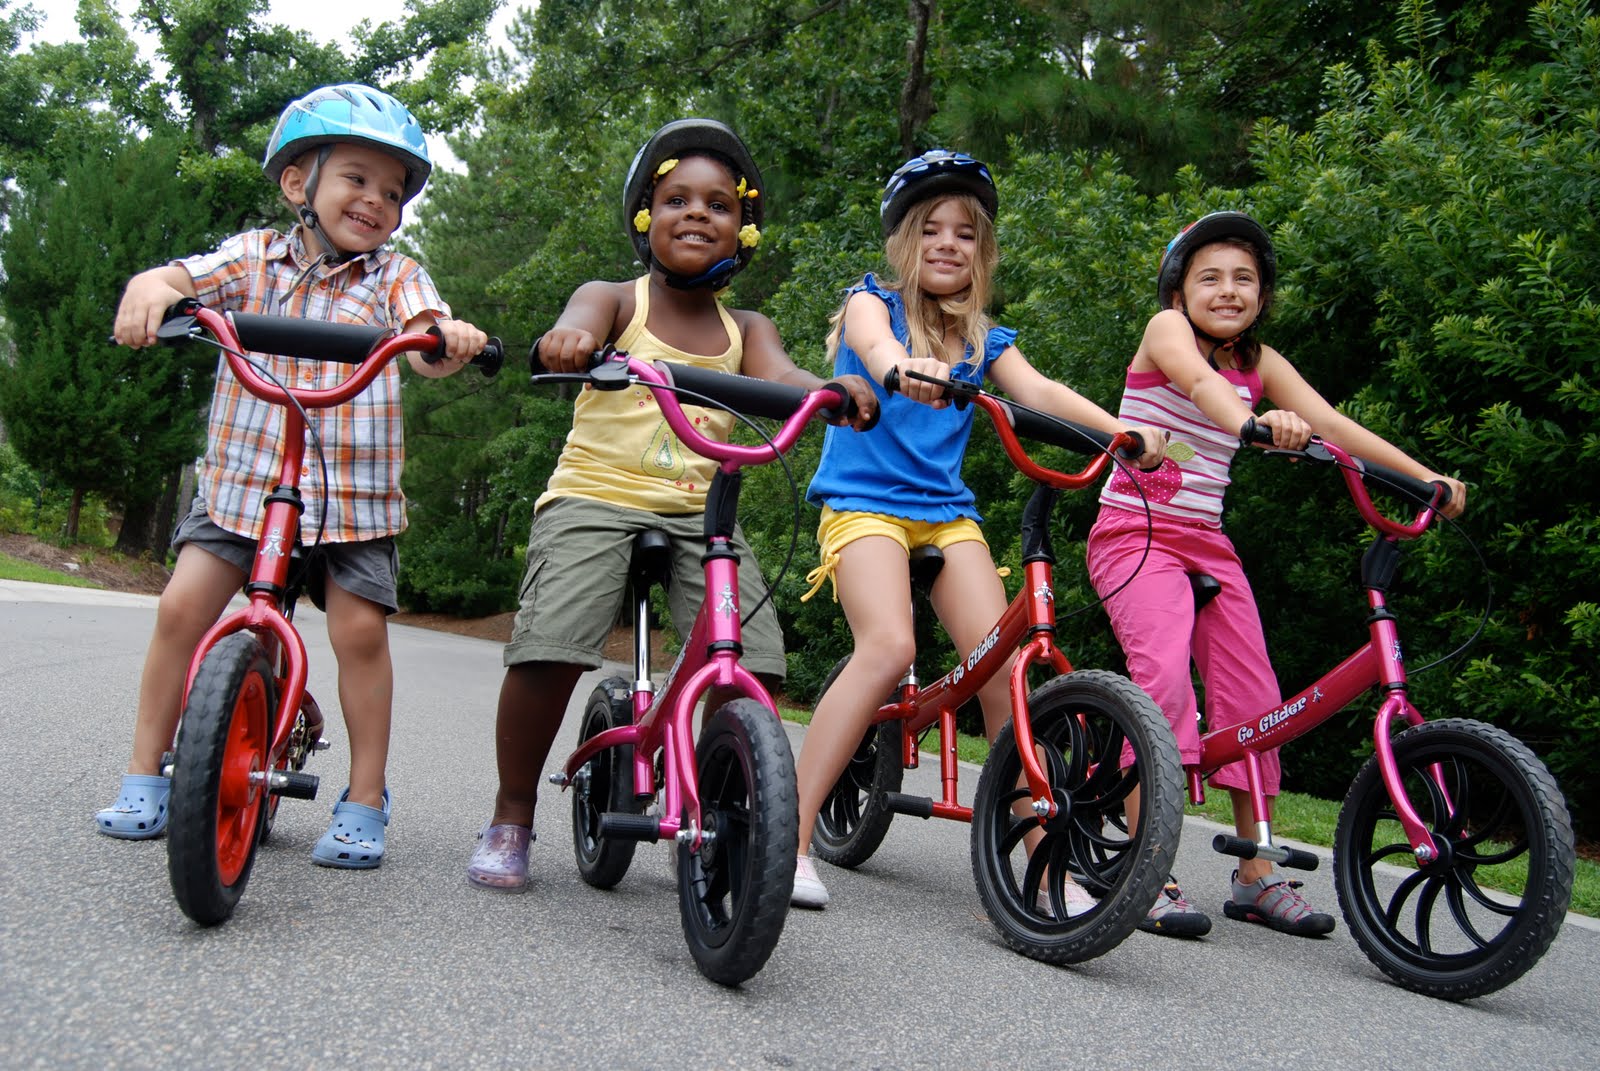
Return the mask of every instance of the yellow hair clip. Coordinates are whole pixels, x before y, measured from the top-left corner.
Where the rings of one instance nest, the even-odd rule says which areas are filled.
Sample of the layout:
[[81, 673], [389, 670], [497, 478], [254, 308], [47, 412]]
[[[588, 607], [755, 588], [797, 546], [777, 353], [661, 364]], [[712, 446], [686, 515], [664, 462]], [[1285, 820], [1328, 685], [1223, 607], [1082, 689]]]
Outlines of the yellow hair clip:
[[679, 160], [674, 158], [663, 161], [656, 170], [655, 175], [660, 177], [665, 175], [678, 165]]
[[651, 222], [651, 215], [649, 209], [642, 209], [637, 212], [633, 218], [633, 224], [636, 231], [640, 233], [647, 233]]

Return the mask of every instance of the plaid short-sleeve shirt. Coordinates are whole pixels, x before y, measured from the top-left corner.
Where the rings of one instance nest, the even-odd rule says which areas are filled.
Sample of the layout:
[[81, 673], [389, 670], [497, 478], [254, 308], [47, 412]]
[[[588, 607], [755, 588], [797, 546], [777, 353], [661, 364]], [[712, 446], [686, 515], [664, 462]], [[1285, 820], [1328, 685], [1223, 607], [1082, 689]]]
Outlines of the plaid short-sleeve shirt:
[[[228, 239], [215, 251], [174, 262], [189, 272], [201, 302], [216, 309], [399, 328], [425, 311], [443, 319], [450, 313], [424, 269], [409, 257], [382, 249], [301, 275], [310, 261], [297, 228], [287, 236], [271, 230], [250, 231]], [[340, 407], [307, 411], [326, 458], [328, 483], [325, 493], [309, 431], [300, 487], [306, 506], [302, 524], [309, 538], [326, 508], [325, 542], [353, 542], [397, 534], [406, 526], [405, 505], [400, 483], [404, 455], [399, 369], [392, 362], [364, 392]], [[263, 498], [276, 486], [282, 463], [283, 409], [249, 394], [219, 357], [199, 487], [212, 520], [226, 530], [253, 539], [259, 536]], [[350, 366], [255, 353], [249, 355], [285, 384], [313, 390], [335, 386], [347, 376]]]

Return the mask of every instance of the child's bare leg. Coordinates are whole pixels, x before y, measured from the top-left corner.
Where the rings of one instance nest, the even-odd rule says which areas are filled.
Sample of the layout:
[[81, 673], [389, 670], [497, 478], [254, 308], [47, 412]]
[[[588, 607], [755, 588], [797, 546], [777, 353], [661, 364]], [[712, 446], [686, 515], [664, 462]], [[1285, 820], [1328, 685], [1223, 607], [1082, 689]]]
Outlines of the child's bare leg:
[[[982, 641], [998, 622], [1007, 605], [1004, 588], [987, 547], [978, 541], [964, 541], [949, 545], [943, 549], [945, 563], [931, 593], [934, 609], [956, 647], [958, 656], [963, 657]], [[1008, 660], [1005, 669], [991, 677], [980, 689], [978, 696], [983, 712], [986, 738], [992, 743], [1011, 716], [1009, 669], [1012, 663]]]
[[836, 588], [854, 639], [854, 654], [814, 711], [796, 766], [799, 797], [799, 853], [808, 854], [815, 820], [822, 803], [848, 763], [875, 712], [905, 673], [915, 655], [909, 575], [906, 552], [896, 540], [882, 536], [866, 536], [843, 547], [835, 571]]
[[239, 591], [247, 575], [242, 570], [190, 542], [181, 546], [172, 577], [160, 596], [155, 625], [141, 676], [132, 754], [128, 768], [130, 774], [157, 775], [162, 753], [171, 747], [181, 713], [183, 687], [194, 651], [207, 630], [217, 621], [233, 595]]
[[542, 771], [576, 683], [584, 671], [577, 665], [545, 662], [515, 664], [507, 669], [499, 696], [496, 720], [496, 759], [499, 782], [491, 824], [531, 827]]
[[326, 585], [327, 630], [338, 664], [338, 691], [349, 738], [350, 762], [349, 801], [382, 810], [385, 774], [392, 719], [393, 675], [384, 608], [339, 586], [330, 579]]
[[[1257, 834], [1250, 793], [1246, 790], [1229, 787], [1229, 791], [1234, 813], [1236, 833], [1240, 838], [1255, 841]], [[1259, 859], [1239, 860], [1237, 869], [1240, 882], [1246, 884], [1256, 881], [1270, 874], [1273, 868], [1270, 861]], [[1269, 821], [1274, 797], [1266, 797]]]

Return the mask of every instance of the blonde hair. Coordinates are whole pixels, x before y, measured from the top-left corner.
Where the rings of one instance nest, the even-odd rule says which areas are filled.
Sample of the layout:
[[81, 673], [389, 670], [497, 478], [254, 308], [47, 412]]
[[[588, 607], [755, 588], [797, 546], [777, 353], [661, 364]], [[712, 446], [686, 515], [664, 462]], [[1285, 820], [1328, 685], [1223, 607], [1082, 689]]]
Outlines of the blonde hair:
[[[955, 320], [961, 336], [973, 350], [972, 360], [982, 359], [984, 343], [994, 322], [986, 314], [999, 255], [993, 222], [977, 198], [963, 192], [925, 199], [912, 206], [885, 243], [885, 254], [894, 277], [883, 284], [884, 289], [900, 293], [905, 304], [910, 357], [938, 359], [953, 366], [967, 361], [965, 354], [946, 354], [943, 345], [945, 319]], [[953, 200], [965, 210], [974, 228], [975, 249], [971, 264], [971, 285], [961, 293], [938, 298], [920, 289], [922, 229], [938, 205]], [[828, 361], [834, 360], [842, 333], [847, 300], [831, 318], [826, 345]]]

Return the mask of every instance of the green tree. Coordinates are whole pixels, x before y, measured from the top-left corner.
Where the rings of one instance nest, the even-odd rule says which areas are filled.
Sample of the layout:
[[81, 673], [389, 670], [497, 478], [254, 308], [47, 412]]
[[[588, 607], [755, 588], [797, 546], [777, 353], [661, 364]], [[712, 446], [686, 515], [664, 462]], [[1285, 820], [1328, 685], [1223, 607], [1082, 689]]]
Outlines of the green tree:
[[14, 362], [0, 367], [0, 416], [19, 455], [33, 467], [70, 486], [75, 494], [65, 536], [76, 538], [78, 511], [85, 493], [96, 493], [129, 510], [120, 549], [145, 550], [151, 518], [147, 514], [170, 474], [199, 453], [214, 354], [161, 347], [136, 351], [109, 343], [107, 294], [115, 294], [125, 278], [174, 244], [198, 243], [201, 230], [187, 212], [194, 190], [171, 172], [172, 143], [153, 138], [117, 147], [67, 167], [60, 181], [32, 185], [22, 192], [0, 246], [6, 270], [4, 305], [16, 348]]

